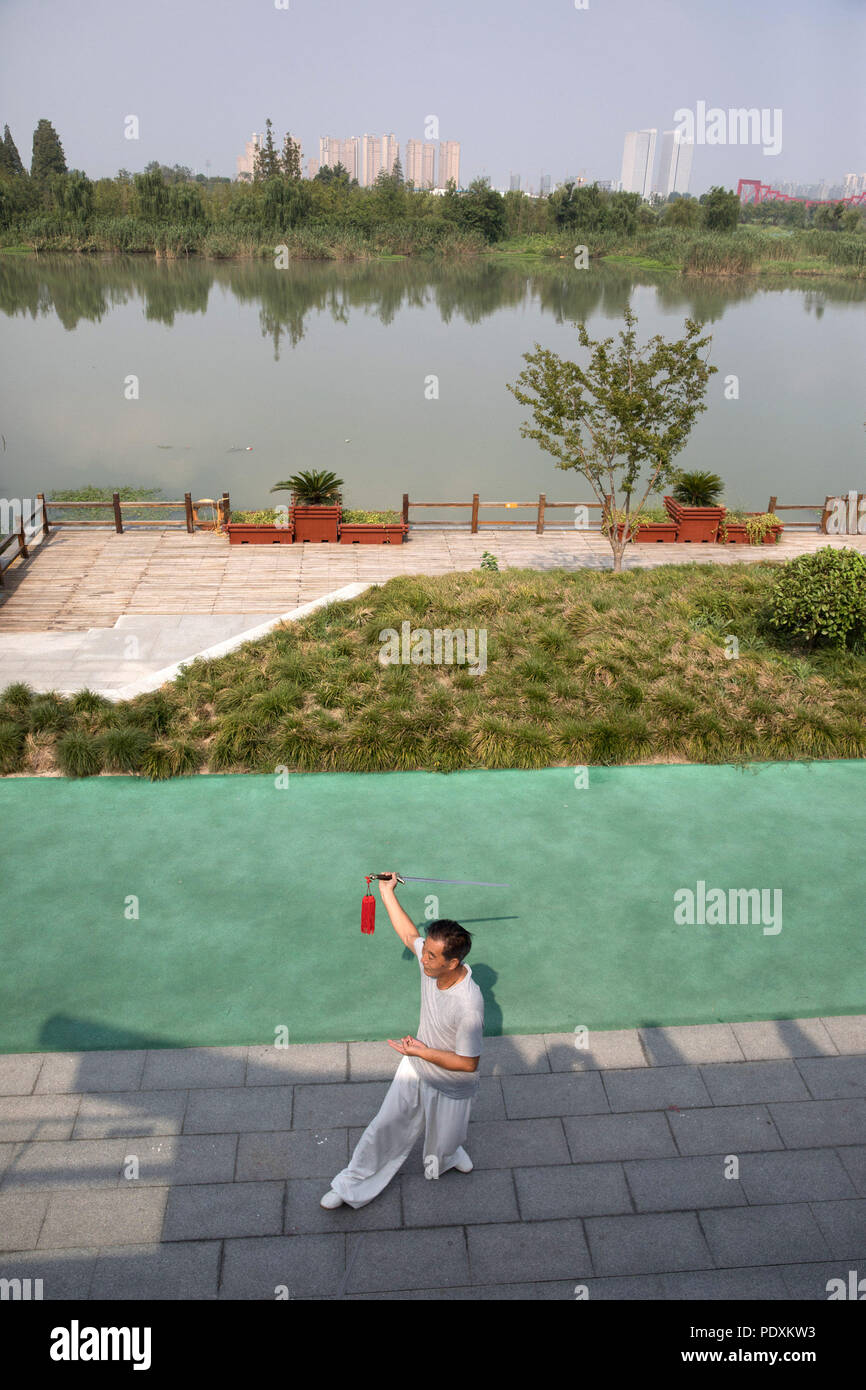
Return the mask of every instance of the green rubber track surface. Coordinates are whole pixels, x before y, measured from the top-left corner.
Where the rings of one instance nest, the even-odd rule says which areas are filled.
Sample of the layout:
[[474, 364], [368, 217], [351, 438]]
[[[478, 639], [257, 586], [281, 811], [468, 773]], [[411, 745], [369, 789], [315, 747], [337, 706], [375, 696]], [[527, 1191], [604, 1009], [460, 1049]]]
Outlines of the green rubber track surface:
[[[271, 1044], [282, 1027], [292, 1043], [401, 1037], [418, 1027], [419, 969], [397, 939], [378, 900], [375, 935], [359, 932], [363, 874], [375, 871], [508, 882], [509, 889], [407, 884], [398, 891], [405, 908], [423, 931], [425, 912], [462, 921], [474, 936], [469, 962], [486, 999], [486, 1035], [866, 1013], [865, 877], [866, 762], [589, 769], [587, 787], [575, 788], [575, 770], [292, 775], [283, 789], [269, 776], [200, 776], [154, 784], [134, 778], [13, 778], [0, 781], [0, 952], [0, 1052]], [[717, 890], [765, 889], [768, 912], [736, 924], [675, 922], [675, 893]], [[781, 890], [781, 931], [775, 932], [774, 891]]]

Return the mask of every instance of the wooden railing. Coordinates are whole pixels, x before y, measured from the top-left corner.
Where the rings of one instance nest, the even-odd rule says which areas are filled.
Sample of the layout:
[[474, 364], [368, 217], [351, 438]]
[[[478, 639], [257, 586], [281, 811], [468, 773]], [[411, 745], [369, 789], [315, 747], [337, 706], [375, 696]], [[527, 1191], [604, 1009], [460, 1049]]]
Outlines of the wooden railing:
[[[403, 493], [402, 520], [408, 524], [410, 508], [446, 509], [461, 509], [470, 511], [469, 529], [474, 534], [485, 526], [489, 529], [525, 524], [518, 520], [503, 520], [485, 523], [479, 521], [480, 509], [531, 509], [535, 514], [535, 528], [537, 535], [544, 532], [547, 512], [556, 509], [573, 509], [583, 507], [589, 512], [599, 512], [603, 514], [611, 499], [607, 498], [604, 504], [596, 502], [590, 503], [550, 502], [544, 493], [540, 494], [537, 501], [527, 502], [506, 502], [480, 501], [479, 493], [473, 494], [471, 502], [419, 502], [410, 500], [409, 494]], [[818, 513], [817, 521], [789, 521], [785, 523], [786, 529], [820, 530], [825, 504], [778, 504], [776, 496], [771, 496], [767, 507], [768, 512], [810, 511]], [[598, 518], [597, 528], [601, 528], [603, 515]]]
[[[26, 533], [26, 527], [34, 523], [41, 511], [41, 526], [43, 537], [49, 533], [49, 526], [45, 509], [45, 500], [43, 494], [37, 494], [37, 504], [34, 508], [29, 518], [25, 519], [22, 511], [17, 531], [13, 532], [0, 542], [0, 587], [4, 587], [5, 583], [3, 576], [4, 571], [12, 564], [14, 560], [20, 557], [25, 559], [29, 557], [29, 551]], [[2, 555], [13, 546], [17, 546], [14, 552], [4, 564]]]
[[[185, 527], [187, 533], [192, 534], [197, 529], [214, 529], [214, 523], [198, 520], [196, 512], [196, 505], [192, 501], [191, 493], [187, 492], [182, 500], [140, 501], [133, 500], [121, 501], [118, 492], [114, 492], [110, 502], [90, 501], [60, 501], [48, 500], [45, 504], [46, 508], [80, 510], [106, 509], [112, 512], [116, 532], [121, 535], [126, 527], [140, 526]], [[160, 518], [123, 518], [124, 510], [148, 510], [182, 508], [184, 507], [184, 519]], [[106, 521], [100, 518], [66, 521], [52, 520], [50, 524], [55, 527], [105, 526]], [[230, 519], [230, 501], [228, 491], [215, 501], [222, 525], [226, 525]]]
[[825, 504], [793, 504], [779, 505], [776, 496], [771, 496], [768, 503], [767, 512], [776, 514], [787, 511], [815, 511], [819, 514], [817, 522], [801, 521], [785, 521], [785, 529], [797, 529], [820, 530]]
[[[550, 502], [543, 493], [539, 495], [537, 502], [506, 502], [480, 501], [480, 494], [473, 494], [471, 502], [424, 502], [410, 501], [409, 494], [403, 493], [402, 522], [409, 524], [409, 508], [422, 508], [439, 509], [454, 508], [470, 510], [470, 531], [475, 535], [484, 524], [490, 529], [524, 524], [517, 520], [503, 520], [487, 523], [479, 523], [479, 513], [482, 508], [493, 509], [530, 509], [535, 512], [536, 534], [542, 534], [545, 527], [546, 512], [558, 508], [575, 510], [579, 508], [603, 513], [610, 501], [608, 497], [605, 503]], [[599, 516], [599, 530], [603, 520]]]

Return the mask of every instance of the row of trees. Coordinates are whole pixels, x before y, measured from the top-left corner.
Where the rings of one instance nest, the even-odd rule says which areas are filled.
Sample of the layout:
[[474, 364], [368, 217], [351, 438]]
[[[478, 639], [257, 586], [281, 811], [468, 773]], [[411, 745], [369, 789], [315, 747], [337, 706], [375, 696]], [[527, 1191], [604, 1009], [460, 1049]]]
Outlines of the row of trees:
[[278, 149], [269, 118], [251, 183], [194, 175], [188, 167], [151, 162], [140, 175], [121, 169], [115, 179], [91, 180], [82, 170], [68, 170], [62, 144], [51, 122], [42, 118], [34, 131], [30, 171], [25, 168], [7, 124], [0, 147], [0, 227], [12, 227], [45, 213], [79, 225], [91, 218], [139, 217], [151, 223], [236, 227], [265, 232], [319, 223], [366, 231], [382, 224], [431, 219], [453, 224], [461, 232], [477, 233], [490, 243], [511, 235], [564, 232], [630, 234], [656, 225], [717, 232], [732, 231], [740, 221], [776, 221], [793, 226], [811, 225], [853, 232], [864, 226], [860, 211], [840, 204], [806, 210], [802, 204], [775, 204], [743, 209], [735, 193], [717, 186], [697, 199], [673, 194], [661, 207], [649, 206], [635, 193], [611, 192], [598, 186], [566, 182], [545, 198], [534, 198], [515, 190], [501, 195], [480, 178], [460, 192], [452, 184], [442, 196], [407, 184], [398, 159], [391, 173], [382, 170], [373, 188], [361, 188], [342, 165], [321, 168], [313, 180], [302, 178], [300, 143], [288, 134]]
[[309, 221], [337, 223], [364, 230], [382, 223], [434, 217], [481, 234], [490, 243], [507, 234], [506, 200], [481, 179], [460, 193], [452, 184], [442, 196], [406, 184], [399, 159], [392, 172], [381, 172], [373, 189], [362, 189], [342, 166], [321, 169], [314, 181], [301, 178], [301, 145], [286, 134], [281, 151], [275, 146], [271, 121], [267, 120], [265, 139], [258, 154], [252, 184], [234, 183], [226, 178], [194, 177], [188, 168], [151, 162], [141, 174], [121, 169], [115, 179], [91, 180], [82, 170], [68, 170], [60, 139], [49, 121], [41, 119], [35, 133], [31, 169], [26, 171], [7, 124], [0, 150], [0, 226], [7, 227], [39, 214], [55, 214], [65, 221], [84, 224], [93, 216], [106, 218], [139, 217], [151, 223], [231, 225], [263, 229], [293, 228]]

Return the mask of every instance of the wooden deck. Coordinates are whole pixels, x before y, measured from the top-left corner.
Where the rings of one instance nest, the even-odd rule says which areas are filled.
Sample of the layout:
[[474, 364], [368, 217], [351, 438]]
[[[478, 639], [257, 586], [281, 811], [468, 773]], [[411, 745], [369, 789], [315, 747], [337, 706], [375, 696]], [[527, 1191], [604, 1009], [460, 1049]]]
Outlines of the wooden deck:
[[[143, 531], [122, 534], [98, 530], [56, 532], [5, 571], [5, 587], [0, 590], [0, 632], [79, 630], [113, 626], [121, 616], [139, 614], [256, 614], [284, 612], [352, 581], [383, 582], [394, 575], [414, 573], [436, 574], [478, 568], [485, 549], [496, 555], [501, 568], [610, 568], [610, 548], [599, 532], [485, 530], [474, 536], [464, 530], [412, 530], [410, 540], [403, 546], [290, 545], [230, 547], [227, 540], [207, 532]], [[682, 545], [636, 545], [627, 552], [627, 566], [687, 563], [697, 560], [727, 564], [786, 559], [825, 545], [850, 545], [866, 554], [866, 536], [829, 538], [816, 532], [790, 533], [777, 547]]]

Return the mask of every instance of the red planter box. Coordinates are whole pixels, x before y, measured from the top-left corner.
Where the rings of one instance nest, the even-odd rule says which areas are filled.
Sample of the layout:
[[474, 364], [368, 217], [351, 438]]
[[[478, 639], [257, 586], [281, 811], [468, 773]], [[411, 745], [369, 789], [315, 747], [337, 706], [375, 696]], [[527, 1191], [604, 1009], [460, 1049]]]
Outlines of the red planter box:
[[408, 526], [404, 523], [348, 523], [342, 522], [340, 528], [340, 544], [402, 544], [408, 531]]
[[[726, 528], [728, 544], [747, 544], [752, 543], [748, 535], [745, 522], [729, 522]], [[783, 523], [773, 526], [762, 538], [762, 544], [775, 544], [783, 529]], [[725, 540], [720, 530], [719, 540]]]
[[663, 500], [666, 510], [678, 526], [677, 541], [689, 543], [716, 543], [719, 526], [726, 513], [725, 507], [691, 507], [682, 505], [669, 496], [665, 496]]
[[[652, 522], [641, 526], [636, 534], [631, 537], [632, 543], [672, 543], [676, 541], [678, 536], [678, 526], [675, 522], [665, 523]], [[625, 527], [621, 524], [618, 528], [618, 538], [621, 539]]]
[[776, 544], [784, 528], [782, 523], [773, 525], [763, 538], [763, 544]]
[[292, 506], [290, 512], [295, 542], [338, 542], [341, 507], [337, 505], [316, 505], [314, 506]]
[[294, 541], [291, 526], [278, 527], [274, 525], [263, 525], [251, 523], [229, 523], [227, 527], [230, 545], [247, 544], [263, 545], [268, 544], [290, 544]]
[[348, 523], [342, 522], [340, 526], [340, 544], [383, 544], [385, 537], [385, 525], [372, 523]]

